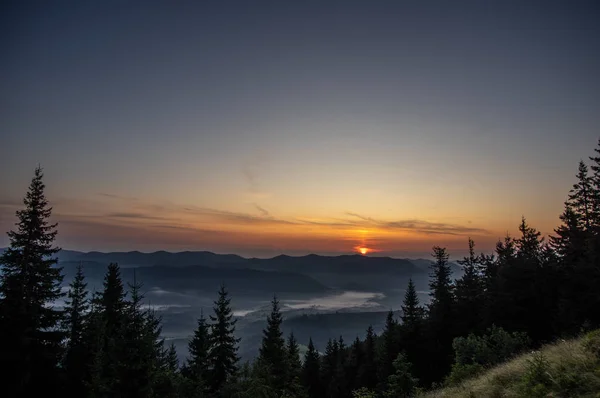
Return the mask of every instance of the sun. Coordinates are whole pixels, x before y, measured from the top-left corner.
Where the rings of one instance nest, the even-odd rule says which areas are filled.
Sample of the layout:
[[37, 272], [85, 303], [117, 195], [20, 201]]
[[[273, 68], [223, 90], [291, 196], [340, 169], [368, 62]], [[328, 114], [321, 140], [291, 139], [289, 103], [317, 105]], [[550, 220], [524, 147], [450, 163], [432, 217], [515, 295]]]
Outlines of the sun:
[[362, 255], [366, 255], [369, 251], [369, 249], [365, 247], [362, 247], [358, 248], [358, 250]]

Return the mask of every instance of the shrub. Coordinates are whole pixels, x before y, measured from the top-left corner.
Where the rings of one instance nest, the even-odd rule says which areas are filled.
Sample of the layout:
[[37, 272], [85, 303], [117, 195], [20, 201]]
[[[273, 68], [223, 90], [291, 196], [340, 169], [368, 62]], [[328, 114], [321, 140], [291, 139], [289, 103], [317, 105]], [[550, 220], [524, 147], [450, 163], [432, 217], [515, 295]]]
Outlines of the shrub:
[[361, 388], [352, 392], [352, 398], [376, 398], [376, 393], [364, 387]]
[[583, 341], [583, 345], [584, 349], [591, 353], [600, 361], [600, 329], [587, 333], [584, 337]]
[[527, 360], [527, 367], [525, 372], [521, 379], [520, 388], [523, 397], [546, 397], [551, 390], [550, 389], [553, 383], [553, 380], [550, 374], [550, 365], [543, 353], [538, 351], [539, 352], [534, 352], [532, 358]]
[[452, 367], [451, 372], [445, 381], [445, 384], [450, 385], [455, 385], [459, 384], [465, 380], [476, 376], [484, 371], [484, 367], [479, 364], [461, 364], [455, 363]]
[[529, 341], [525, 333], [509, 333], [500, 327], [492, 326], [484, 336], [477, 336], [472, 334], [466, 337], [459, 337], [454, 339], [453, 346], [455, 353], [455, 363], [461, 365], [474, 364], [478, 364], [485, 367], [494, 365], [505, 361], [522, 351], [529, 345]]

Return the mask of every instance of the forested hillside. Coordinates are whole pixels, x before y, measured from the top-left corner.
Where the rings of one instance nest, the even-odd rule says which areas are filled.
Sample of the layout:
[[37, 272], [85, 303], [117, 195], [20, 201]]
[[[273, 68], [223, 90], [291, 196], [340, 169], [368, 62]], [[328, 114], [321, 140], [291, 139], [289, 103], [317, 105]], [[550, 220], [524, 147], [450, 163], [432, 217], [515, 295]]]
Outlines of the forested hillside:
[[[377, 335], [365, 324], [366, 338], [349, 341], [334, 335], [324, 347], [315, 347], [311, 339], [304, 341], [282, 333], [284, 322], [277, 297], [272, 298], [272, 311], [265, 321], [258, 357], [253, 363], [240, 363], [230, 296], [226, 285], [216, 291], [213, 311], [198, 315], [197, 328], [189, 344], [189, 357], [179, 364], [173, 347], [160, 338], [161, 321], [153, 311], [143, 309], [142, 275], [132, 275], [132, 283], [123, 283], [119, 265], [113, 262], [105, 273], [102, 288], [90, 293], [80, 266], [66, 296], [60, 287], [63, 276], [55, 258], [60, 249], [54, 245], [58, 227], [51, 223], [51, 208], [45, 196], [42, 170], [38, 167], [24, 200], [24, 208], [17, 212], [16, 229], [8, 233], [11, 246], [1, 254], [2, 273], [0, 283], [0, 336], [2, 343], [3, 397], [37, 396], [40, 390], [47, 396], [117, 397], [409, 397], [442, 384], [456, 384], [522, 352], [600, 327], [600, 157], [590, 157], [590, 169], [581, 161], [556, 232], [546, 239], [523, 218], [519, 225], [519, 235], [498, 241], [494, 254], [477, 254], [475, 242], [468, 240], [469, 255], [460, 262], [465, 272], [455, 280], [445, 247], [434, 247], [429, 283], [430, 303], [421, 305], [413, 281], [409, 282], [399, 316], [389, 312], [383, 332]], [[536, 385], [522, 391], [523, 396], [537, 395]], [[62, 297], [67, 301], [64, 309], [51, 305]], [[170, 270], [158, 267], [155, 271], [167, 279]], [[310, 288], [321, 289], [320, 284], [307, 279]], [[300, 344], [308, 346], [301, 358]]]

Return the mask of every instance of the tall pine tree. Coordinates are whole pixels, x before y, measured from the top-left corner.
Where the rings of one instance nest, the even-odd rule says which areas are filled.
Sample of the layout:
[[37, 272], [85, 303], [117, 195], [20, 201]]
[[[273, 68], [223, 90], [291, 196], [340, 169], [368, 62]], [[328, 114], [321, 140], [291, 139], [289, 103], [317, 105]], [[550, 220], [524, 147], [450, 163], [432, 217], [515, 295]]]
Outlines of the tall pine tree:
[[188, 394], [192, 396], [198, 396], [206, 393], [209, 379], [209, 363], [210, 343], [209, 328], [202, 312], [197, 322], [197, 327], [192, 338], [188, 344], [188, 357], [187, 362], [182, 369], [182, 373], [186, 380], [186, 385], [188, 390]]
[[98, 335], [90, 330], [91, 339], [99, 338], [94, 355], [94, 371], [92, 372], [90, 389], [97, 395], [109, 394], [114, 395], [119, 393], [120, 387], [118, 376], [124, 355], [123, 351], [124, 328], [127, 321], [127, 303], [125, 299], [126, 293], [121, 279], [120, 266], [116, 263], [111, 263], [108, 267], [103, 284], [103, 291], [97, 294], [93, 299], [94, 310], [98, 313], [92, 315], [94, 329], [102, 333]]
[[[387, 382], [387, 377], [393, 373], [393, 363], [400, 350], [399, 343], [399, 335], [398, 324], [394, 317], [394, 313], [391, 309], [387, 315], [385, 324], [381, 339], [382, 343], [380, 349], [378, 357], [379, 357], [379, 379], [384, 384]], [[380, 388], [385, 389], [384, 385]]]
[[279, 394], [282, 394], [286, 384], [287, 378], [287, 356], [284, 339], [282, 334], [281, 327], [283, 320], [279, 306], [279, 301], [273, 296], [271, 313], [267, 318], [267, 327], [263, 331], [262, 345], [259, 349], [259, 356], [258, 360], [262, 362], [262, 365], [269, 369], [269, 383], [271, 388]]
[[209, 354], [209, 390], [214, 394], [220, 393], [232, 379], [238, 368], [237, 364], [239, 360], [237, 353], [239, 340], [235, 336], [235, 328], [236, 320], [233, 319], [233, 315], [231, 307], [231, 300], [224, 285], [222, 285], [218, 293], [218, 298], [214, 303], [213, 310], [215, 314], [210, 316], [211, 321], [209, 339], [210, 337], [211, 348]]
[[427, 371], [426, 366], [428, 362], [426, 358], [422, 355], [423, 345], [424, 322], [425, 310], [420, 304], [415, 285], [410, 278], [408, 285], [401, 308], [402, 308], [402, 314], [401, 318], [402, 322], [400, 326], [401, 347], [405, 354], [408, 361], [414, 364], [414, 370], [415, 374], [420, 376]]
[[454, 315], [455, 310], [454, 287], [451, 278], [451, 269], [449, 263], [449, 256], [445, 248], [437, 247], [433, 247], [433, 255], [435, 262], [431, 267], [432, 271], [429, 284], [430, 290], [429, 319], [429, 336], [431, 339], [431, 350], [436, 353], [429, 358], [430, 366], [430, 371], [425, 374], [427, 382], [439, 380], [449, 371], [453, 358], [452, 341], [454, 337]]
[[364, 361], [359, 370], [359, 376], [361, 381], [361, 385], [369, 389], [373, 389], [376, 388], [378, 381], [377, 358], [376, 347], [376, 339], [377, 337], [371, 324], [367, 329], [364, 344]]
[[286, 366], [287, 374], [287, 380], [285, 390], [288, 396], [293, 397], [300, 397], [304, 395], [304, 390], [301, 382], [302, 370], [302, 364], [300, 358], [299, 346], [293, 332], [291, 332], [287, 340], [286, 348], [287, 362]]
[[68, 337], [64, 359], [62, 365], [66, 374], [68, 392], [74, 396], [84, 396], [86, 392], [84, 381], [86, 373], [86, 363], [88, 359], [86, 343], [84, 332], [87, 325], [87, 320], [89, 308], [89, 301], [87, 291], [87, 285], [84, 277], [82, 264], [80, 263], [77, 268], [76, 274], [70, 285], [65, 307], [65, 316], [63, 322], [64, 328]]
[[313, 343], [312, 338], [309, 338], [308, 349], [305, 355], [302, 370], [302, 381], [308, 394], [309, 398], [319, 398], [323, 396], [323, 390], [321, 376], [320, 356]]
[[482, 329], [483, 325], [483, 297], [484, 291], [483, 278], [481, 272], [480, 257], [475, 255], [474, 245], [474, 241], [469, 238], [468, 243], [469, 255], [458, 261], [459, 264], [463, 266], [463, 274], [461, 278], [456, 281], [455, 295], [456, 299], [456, 335], [467, 335], [471, 333], [476, 333]]
[[62, 342], [64, 335], [60, 328], [63, 312], [51, 304], [63, 296], [60, 289], [60, 284], [62, 280], [61, 269], [56, 266], [58, 260], [54, 256], [61, 250], [53, 244], [57, 234], [56, 225], [49, 222], [52, 210], [45, 196], [42, 169], [38, 166], [23, 202], [25, 208], [16, 212], [17, 219], [16, 230], [8, 232], [10, 246], [0, 257], [2, 271], [0, 277], [0, 339], [5, 345], [2, 355], [4, 383], [2, 388], [8, 396], [32, 396], [34, 389], [51, 395], [57, 391], [59, 378], [59, 365], [62, 354]]

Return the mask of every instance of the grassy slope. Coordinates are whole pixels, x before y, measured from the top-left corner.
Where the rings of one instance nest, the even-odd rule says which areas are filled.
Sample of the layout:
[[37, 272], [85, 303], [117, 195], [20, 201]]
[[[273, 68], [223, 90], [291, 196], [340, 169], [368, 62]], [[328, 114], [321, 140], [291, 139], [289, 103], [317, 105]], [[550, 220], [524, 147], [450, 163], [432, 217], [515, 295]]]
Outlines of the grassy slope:
[[524, 388], [527, 379], [531, 380], [531, 362], [537, 354], [531, 353], [524, 354], [506, 363], [499, 365], [472, 379], [466, 381], [459, 385], [429, 392], [422, 396], [427, 398], [446, 397], [530, 397], [534, 396], [547, 397], [600, 397], [600, 360], [599, 353], [589, 349], [589, 340], [594, 339], [597, 348], [600, 341], [600, 331], [596, 331], [593, 338], [589, 335], [575, 340], [563, 341], [543, 347], [540, 351], [548, 362], [548, 369], [544, 373], [548, 376], [545, 388], [540, 388], [535, 392]]

